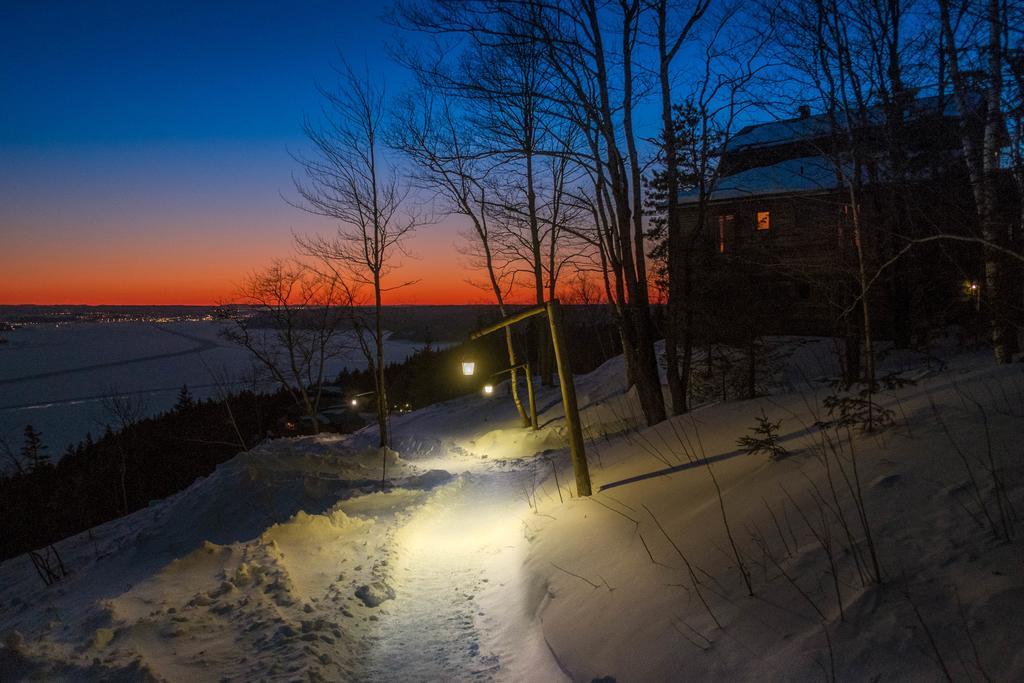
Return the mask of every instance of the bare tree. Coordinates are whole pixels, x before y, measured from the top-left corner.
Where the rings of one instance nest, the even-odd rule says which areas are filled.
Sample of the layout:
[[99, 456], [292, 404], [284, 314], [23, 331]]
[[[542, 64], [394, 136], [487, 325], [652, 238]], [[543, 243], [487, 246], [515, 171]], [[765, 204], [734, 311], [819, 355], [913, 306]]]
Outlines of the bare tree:
[[[595, 251], [605, 295], [613, 319], [617, 327], [623, 352], [627, 387], [636, 384], [636, 356], [631, 324], [627, 307], [628, 298], [624, 274], [623, 259], [621, 253], [624, 244], [618, 238], [615, 221], [611, 215], [612, 201], [605, 176], [597, 171], [596, 167], [587, 168], [590, 186], [579, 191], [573, 199], [588, 211], [592, 222], [590, 226], [581, 226], [576, 233], [578, 237], [588, 241]], [[593, 158], [599, 158], [601, 145], [597, 132], [592, 128], [586, 128], [583, 133]]]
[[[833, 145], [822, 153], [834, 162], [838, 185], [848, 198], [841, 220], [849, 230], [853, 258], [846, 278], [855, 283], [840, 307], [851, 328], [848, 338], [864, 345], [864, 367], [847, 368], [846, 380], [874, 381], [870, 284], [884, 286], [895, 344], [907, 345], [929, 309], [930, 276], [937, 272], [926, 263], [944, 255], [934, 238], [950, 232], [977, 238], [980, 270], [984, 272], [982, 292], [997, 362], [1007, 362], [1016, 348], [1014, 312], [1019, 313], [1019, 293], [1007, 254], [1014, 252], [1014, 232], [999, 194], [1009, 188], [1010, 174], [1005, 172], [1005, 150], [1008, 115], [1007, 84], [1014, 79], [1013, 15], [1019, 2], [937, 2], [935, 23], [929, 24], [914, 0], [818, 0], [782, 2], [771, 14], [785, 23], [779, 53], [799, 82], [804, 97], [810, 92], [821, 104], [831, 124]], [[976, 219], [950, 230], [951, 215], [929, 218], [928, 200], [920, 196], [921, 176], [958, 178], [961, 164], [971, 188]], [[913, 145], [923, 122], [936, 137], [943, 131], [949, 83], [960, 129], [962, 157], [927, 155]], [[905, 247], [928, 244], [941, 250], [923, 257]], [[870, 265], [885, 262], [885, 277], [867, 276]], [[917, 99], [938, 81], [937, 97]]]
[[[1022, 82], [1020, 50], [1011, 52], [1008, 45], [1010, 5], [1003, 0], [987, 0], [983, 3], [952, 3], [948, 0], [939, 0], [940, 20], [950, 79], [962, 122], [961, 139], [980, 226], [981, 237], [986, 243], [1005, 248], [1012, 246], [1009, 225], [1000, 214], [999, 197], [1005, 129], [1004, 124], [1004, 73], [1009, 65], [1015, 83]], [[1017, 349], [1016, 333], [1006, 311], [1010, 298], [1010, 281], [1004, 255], [997, 249], [987, 246], [983, 249], [984, 269], [983, 292], [989, 319], [991, 337], [996, 363], [1008, 363]], [[971, 75], [961, 62], [965, 59], [974, 59], [982, 77], [972, 84]], [[981, 140], [970, 125], [979, 115], [983, 116]], [[973, 102], [976, 94], [982, 95], [983, 104], [978, 106]]]
[[[442, 212], [465, 217], [471, 225], [470, 239], [474, 244], [473, 256], [483, 266], [487, 279], [485, 287], [490, 290], [503, 317], [508, 314], [505, 301], [509, 288], [509, 272], [494, 254], [494, 239], [488, 217], [486, 184], [488, 171], [472, 138], [455, 112], [451, 101], [443, 92], [435, 98], [426, 87], [405, 100], [403, 114], [393, 133], [392, 145], [409, 157], [418, 170], [412, 177], [419, 188], [436, 193]], [[525, 426], [531, 422], [519, 396], [516, 370], [511, 371], [512, 396], [521, 420]], [[504, 329], [509, 364], [512, 368], [518, 364], [511, 327]]]
[[[1012, 227], [1011, 241], [1014, 249], [1021, 250], [1024, 237], [1024, 201], [1020, 201], [1024, 194], [1024, 2], [1017, 0], [1006, 3], [1003, 16], [1004, 50], [1003, 56], [1008, 75], [1004, 100], [1005, 123], [1009, 140], [1009, 154], [1018, 202], [1018, 211]], [[1024, 291], [1019, 291], [1015, 297], [1019, 306], [1024, 306]]]
[[296, 260], [277, 260], [263, 270], [254, 272], [239, 287], [235, 305], [226, 307], [225, 314], [232, 324], [222, 332], [226, 339], [248, 350], [257, 362], [292, 399], [311, 421], [314, 432], [318, 432], [321, 395], [327, 364], [350, 346], [346, 323], [352, 319], [352, 293], [337, 274], [320, 272]]
[[548, 227], [547, 251], [543, 265], [548, 300], [555, 298], [564, 271], [568, 270], [578, 275], [586, 268], [589, 255], [589, 244], [576, 238], [573, 227], [588, 218], [586, 210], [574, 201], [569, 189], [577, 185], [579, 169], [571, 160], [575, 145], [576, 134], [574, 130], [564, 136], [560, 153], [547, 159], [552, 186], [549, 203], [546, 209], [545, 223]]
[[140, 393], [124, 392], [116, 386], [110, 386], [101, 400], [101, 404], [109, 417], [113, 418], [120, 430], [124, 431], [135, 425], [144, 418], [147, 412], [147, 405], [144, 397]]
[[612, 269], [624, 347], [632, 377], [648, 425], [665, 420], [665, 406], [660, 383], [650, 308], [641, 186], [642, 170], [634, 112], [643, 90], [635, 70], [641, 22], [646, 6], [637, 0], [604, 3], [593, 0], [570, 2], [532, 3], [526, 26], [545, 49], [546, 59], [559, 78], [560, 104], [565, 107], [588, 143], [579, 161], [589, 172], [594, 183], [593, 198], [597, 221], [608, 228], [603, 253]]
[[[707, 290], [710, 263], [706, 253], [708, 209], [719, 174], [718, 157], [729, 142], [737, 118], [756, 102], [749, 88], [764, 68], [763, 47], [772, 38], [770, 29], [753, 36], [744, 22], [750, 18], [739, 3], [691, 3], [676, 7], [658, 0], [654, 6], [653, 33], [657, 36], [662, 130], [657, 142], [662, 169], [649, 183], [648, 209], [652, 215], [652, 235], [663, 240], [654, 253], [662, 260], [667, 281], [668, 306], [665, 334], [667, 377], [674, 415], [688, 410], [689, 381], [697, 327], [697, 309], [710, 301]], [[679, 210], [679, 194], [686, 190], [694, 199], [686, 226]], [[706, 319], [700, 323], [707, 332], [716, 324]], [[678, 70], [669, 68], [676, 60], [684, 63]]]
[[681, 223], [678, 211], [678, 196], [680, 188], [675, 119], [673, 112], [673, 92], [672, 65], [710, 5], [710, 0], [696, 0], [685, 8], [680, 26], [675, 26], [668, 0], [652, 0], [658, 51], [658, 77], [662, 126], [661, 147], [665, 166], [668, 280], [669, 291], [665, 337], [667, 376], [674, 414], [682, 414], [687, 408], [686, 390], [680, 371], [681, 365], [678, 357], [679, 341], [678, 336], [683, 315], [683, 286], [684, 274], [680, 268], [683, 252], [681, 248]]
[[[545, 300], [544, 271], [544, 242], [555, 237], [549, 230], [546, 236], [542, 215], [542, 197], [541, 156], [546, 141], [543, 100], [551, 76], [537, 42], [528, 36], [526, 40], [474, 50], [465, 62], [461, 82], [475, 80], [477, 87], [469, 93], [473, 105], [469, 115], [476, 128], [485, 133], [495, 167], [493, 172], [492, 195], [498, 200], [491, 209], [493, 218], [503, 227], [501, 239], [512, 260], [528, 273], [535, 303], [540, 304]], [[551, 367], [547, 327], [534, 322], [541, 375], [546, 384], [551, 384]]]
[[124, 392], [115, 385], [110, 385], [101, 400], [101, 404], [105, 412], [116, 424], [121, 436], [116, 442], [120, 459], [119, 466], [119, 483], [122, 514], [127, 514], [129, 507], [129, 503], [127, 495], [127, 466], [128, 452], [123, 441], [129, 438], [129, 446], [134, 452], [135, 442], [134, 433], [131, 429], [146, 416], [147, 408], [146, 401], [141, 393]]
[[802, 93], [823, 109], [827, 128], [819, 132], [825, 141], [816, 150], [831, 166], [843, 205], [837, 205], [843, 235], [849, 235], [848, 246], [853, 255], [853, 264], [846, 264], [845, 250], [840, 252], [830, 274], [840, 276], [838, 306], [846, 340], [845, 381], [849, 383], [863, 380], [872, 388], [875, 378], [874, 336], [868, 270], [872, 255], [878, 252], [882, 233], [877, 221], [865, 221], [865, 207], [871, 195], [865, 186], [880, 187], [882, 179], [878, 173], [880, 152], [868, 137], [876, 124], [878, 85], [874, 77], [878, 70], [876, 59], [884, 57], [880, 47], [881, 35], [865, 38], [874, 28], [855, 18], [869, 13], [871, 0], [815, 0], [811, 2], [793, 1], [781, 3], [772, 14], [780, 40], [777, 52], [788, 67], [786, 74], [802, 85]]
[[384, 294], [414, 282], [391, 282], [388, 277], [402, 251], [403, 240], [423, 221], [409, 209], [408, 187], [393, 164], [388, 162], [383, 145], [383, 135], [386, 125], [386, 93], [384, 83], [367, 72], [358, 74], [344, 62], [338, 71], [339, 81], [334, 89], [318, 88], [325, 102], [321, 123], [305, 122], [304, 131], [313, 148], [310, 155], [295, 155], [302, 172], [293, 182], [301, 199], [295, 205], [309, 212], [336, 220], [339, 226], [333, 235], [300, 235], [296, 237], [301, 253], [317, 258], [336, 277], [347, 276], [357, 285], [371, 286], [373, 294], [372, 318], [370, 324], [358, 326], [367, 360], [374, 375], [380, 447], [390, 446], [388, 397], [385, 382], [385, 344], [382, 311]]
[[[457, 101], [464, 124], [472, 131], [472, 156], [484, 169], [487, 202], [483, 207], [491, 223], [491, 251], [513, 271], [512, 288], [540, 305], [555, 291], [559, 274], [575, 253], [562, 226], [572, 217], [567, 213], [566, 190], [573, 176], [572, 147], [576, 140], [573, 124], [551, 95], [558, 78], [546, 60], [545, 51], [533, 34], [521, 32], [518, 15], [528, 11], [528, 3], [497, 3], [503, 6], [492, 18], [498, 32], [520, 36], [514, 40], [477, 40], [443, 45], [437, 53], [402, 51], [401, 60], [414, 71], [423, 86]], [[459, 25], [449, 23], [451, 13], [464, 9], [441, 1], [429, 3], [400, 3], [396, 21], [401, 26], [440, 35]], [[553, 360], [547, 326], [531, 321], [540, 361], [540, 372], [545, 385], [552, 382]], [[472, 35], [481, 25], [460, 25]]]
[[636, 385], [644, 415], [650, 425], [665, 419], [665, 407], [660, 384], [649, 300], [641, 189], [642, 169], [634, 111], [647, 89], [640, 75], [636, 51], [641, 49], [639, 25], [648, 5], [638, 0], [604, 2], [597, 0], [514, 1], [508, 0], [484, 0], [456, 3], [446, 0], [400, 3], [399, 17], [405, 26], [437, 36], [463, 36], [470, 43], [499, 51], [526, 45], [537, 51], [551, 82], [540, 93], [544, 111], [569, 124], [581, 140], [578, 150], [539, 150], [544, 154], [568, 154], [594, 185], [593, 192], [573, 187], [571, 195], [591, 198], [592, 215], [601, 222], [600, 239], [591, 242], [602, 247], [605, 263], [613, 270], [608, 278], [627, 361], [628, 378]]

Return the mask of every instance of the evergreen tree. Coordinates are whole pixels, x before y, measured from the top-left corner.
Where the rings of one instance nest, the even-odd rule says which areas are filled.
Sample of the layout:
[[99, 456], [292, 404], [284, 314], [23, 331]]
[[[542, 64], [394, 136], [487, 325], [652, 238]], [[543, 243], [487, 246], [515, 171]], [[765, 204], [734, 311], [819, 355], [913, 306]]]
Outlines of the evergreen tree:
[[[713, 164], [715, 160], [712, 156], [723, 138], [719, 131], [710, 131], [702, 138], [700, 113], [690, 99], [682, 104], [673, 105], [674, 125], [673, 138], [676, 143], [675, 155], [677, 160], [675, 192], [698, 190], [702, 184], [706, 186], [714, 172]], [[659, 285], [667, 287], [668, 271], [668, 237], [669, 231], [667, 211], [668, 175], [663, 163], [644, 181], [646, 193], [644, 204], [645, 212], [649, 217], [649, 227], [647, 238], [655, 244], [649, 256], [656, 262], [658, 276], [662, 281]]]
[[186, 384], [183, 385], [178, 395], [177, 401], [175, 405], [174, 410], [178, 412], [183, 412], [191, 409], [196, 405], [193, 398]]
[[32, 471], [41, 469], [49, 464], [49, 454], [46, 453], [47, 447], [42, 441], [41, 434], [37, 431], [29, 423], [24, 430], [25, 439], [21, 452], [24, 461]]
[[749, 429], [755, 436], [741, 436], [736, 443], [739, 448], [747, 454], [767, 453], [772, 460], [780, 460], [789, 454], [788, 450], [779, 443], [779, 431], [782, 420], [771, 422], [762, 408], [762, 415], [756, 418], [757, 425]]
[[[708, 200], [717, 172], [717, 154], [724, 135], [707, 110], [690, 99], [673, 106], [672, 131], [663, 131], [660, 163], [646, 183], [645, 211], [649, 217], [648, 239], [654, 246], [650, 254], [655, 271], [655, 282], [666, 298], [665, 320], [663, 326], [665, 338], [665, 364], [674, 415], [688, 411], [694, 348], [703, 341], [709, 342], [720, 326], [717, 308], [708, 304], [724, 274], [722, 259], [714, 252], [718, 227], [709, 225]], [[677, 206], [674, 222], [669, 220], [669, 196], [678, 196], [683, 191], [698, 201]], [[666, 164], [668, 156], [675, 159], [675, 171], [669, 175]], [[671, 140], [673, 154], [666, 154]]]

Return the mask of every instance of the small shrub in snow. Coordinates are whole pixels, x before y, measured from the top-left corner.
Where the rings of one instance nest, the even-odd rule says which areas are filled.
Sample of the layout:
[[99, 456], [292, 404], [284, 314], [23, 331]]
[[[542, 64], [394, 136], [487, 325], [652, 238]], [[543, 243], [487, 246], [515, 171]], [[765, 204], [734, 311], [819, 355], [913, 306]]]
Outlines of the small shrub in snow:
[[[692, 405], [698, 405], [713, 401], [725, 401], [751, 398], [756, 395], [769, 395], [780, 385], [785, 361], [791, 350], [780, 350], [758, 339], [751, 347], [741, 348], [724, 345], [715, 345], [708, 348], [695, 350], [690, 369], [688, 388], [689, 393], [688, 402]], [[754, 365], [753, 386], [751, 382], [750, 352], [754, 353]]]
[[29, 556], [37, 573], [47, 587], [52, 585], [68, 575], [68, 573], [60, 556], [55, 546], [51, 545], [40, 551], [30, 551]]
[[776, 460], [782, 459], [788, 455], [788, 450], [778, 443], [778, 433], [781, 423], [781, 419], [775, 422], [769, 420], [763, 409], [762, 415], [756, 419], [757, 423], [755, 427], [749, 428], [755, 435], [740, 437], [737, 441], [737, 446], [749, 455], [760, 453], [767, 453], [771, 459]]
[[870, 431], [893, 424], [896, 416], [893, 411], [878, 404], [873, 398], [873, 392], [866, 387], [854, 394], [842, 396], [836, 394], [825, 397], [823, 403], [831, 419], [821, 422], [818, 426], [829, 427], [855, 427], [866, 431]]
[[875, 380], [874, 385], [867, 383], [861, 384], [855, 392], [841, 395], [838, 390], [845, 387], [838, 381], [832, 383], [833, 388], [838, 392], [828, 396], [822, 401], [831, 419], [817, 423], [822, 427], [858, 428], [864, 431], [870, 431], [892, 425], [895, 421], [895, 413], [890, 409], [884, 407], [874, 400], [878, 390], [892, 391], [917, 384], [914, 380], [903, 377], [897, 373], [891, 373]]

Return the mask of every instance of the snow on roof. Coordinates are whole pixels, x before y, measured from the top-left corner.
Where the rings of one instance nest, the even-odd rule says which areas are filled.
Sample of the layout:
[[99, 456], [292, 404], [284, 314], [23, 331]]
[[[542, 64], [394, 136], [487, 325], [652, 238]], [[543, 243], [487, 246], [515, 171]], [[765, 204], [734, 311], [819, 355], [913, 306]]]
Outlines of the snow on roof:
[[798, 140], [815, 138], [827, 135], [831, 132], [831, 125], [826, 115], [819, 115], [809, 117], [776, 121], [748, 126], [740, 130], [729, 142], [726, 147], [726, 151], [735, 151], [751, 148], [772, 146]]
[[[785, 160], [772, 165], [753, 168], [719, 179], [710, 196], [710, 201], [744, 198], [763, 195], [832, 191], [838, 188], [835, 166], [831, 160], [821, 156], [811, 156]], [[681, 192], [678, 199], [682, 205], [696, 203], [700, 197], [697, 189]]]
[[[768, 147], [803, 140], [818, 138], [831, 134], [831, 123], [827, 114], [819, 114], [810, 117], [781, 120], [747, 126], [734, 135], [726, 146], [726, 151], [733, 152], [751, 148]], [[940, 99], [937, 95], [914, 99], [907, 107], [907, 117], [913, 119], [921, 116], [926, 113], [936, 113], [940, 105]], [[959, 111], [953, 98], [947, 95], [942, 101], [942, 117], [959, 117]], [[867, 111], [869, 125], [878, 125], [884, 122], [884, 110], [881, 105], [875, 105]], [[973, 94], [971, 107], [980, 105], [980, 96]], [[841, 112], [837, 117], [837, 123], [842, 125], [844, 118]]]

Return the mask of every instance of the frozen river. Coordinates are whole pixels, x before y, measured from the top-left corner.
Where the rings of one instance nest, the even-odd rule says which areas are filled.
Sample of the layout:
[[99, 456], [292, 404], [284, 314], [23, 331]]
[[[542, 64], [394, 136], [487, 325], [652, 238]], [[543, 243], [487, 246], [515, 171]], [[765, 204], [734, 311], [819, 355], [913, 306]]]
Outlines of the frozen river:
[[[218, 392], [215, 382], [227, 378], [234, 381], [252, 373], [252, 362], [247, 352], [224, 341], [218, 334], [223, 322], [195, 322], [151, 323], [138, 322], [29, 325], [4, 334], [10, 343], [0, 345], [0, 435], [12, 445], [19, 448], [26, 423], [40, 430], [53, 458], [59, 457], [66, 445], [82, 439], [88, 431], [98, 436], [113, 420], [104, 407], [103, 398], [113, 393], [137, 395], [151, 416], [171, 408], [184, 383], [196, 398], [207, 398]], [[410, 342], [390, 342], [386, 353], [388, 362], [403, 360], [422, 344]], [[357, 350], [331, 363], [327, 376], [332, 377], [344, 367], [361, 368], [366, 364]]]

